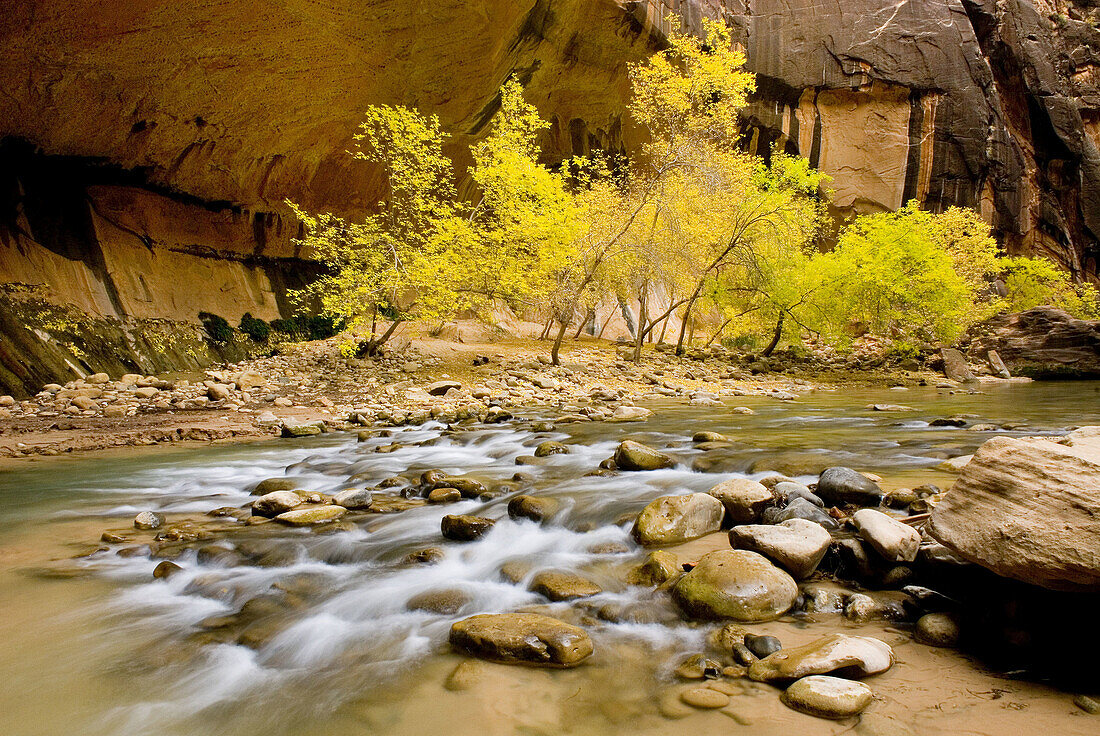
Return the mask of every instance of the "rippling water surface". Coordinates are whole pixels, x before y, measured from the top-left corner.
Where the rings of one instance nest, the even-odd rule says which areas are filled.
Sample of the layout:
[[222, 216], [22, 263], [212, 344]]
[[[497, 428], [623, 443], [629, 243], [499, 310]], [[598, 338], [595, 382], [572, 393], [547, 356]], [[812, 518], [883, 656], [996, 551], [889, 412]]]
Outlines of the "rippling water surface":
[[[1100, 383], [1050, 383], [982, 387], [983, 394], [952, 394], [934, 389], [819, 391], [792, 402], [741, 396], [718, 408], [655, 404], [658, 414], [645, 424], [576, 424], [537, 434], [526, 424], [449, 430], [433, 423], [360, 443], [352, 432], [250, 445], [57, 461], [0, 474], [0, 669], [7, 681], [0, 691], [0, 732], [7, 734], [218, 734], [607, 733], [622, 729], [678, 733], [651, 705], [679, 655], [701, 650], [707, 629], [678, 622], [662, 594], [623, 583], [624, 572], [645, 556], [629, 538], [629, 518], [657, 495], [705, 490], [729, 476], [762, 477], [775, 464], [791, 473], [840, 463], [881, 474], [887, 489], [932, 481], [946, 487], [952, 478], [933, 468], [945, 458], [971, 452], [993, 434], [1057, 433], [1082, 424], [1100, 424]], [[562, 510], [546, 525], [507, 519], [508, 492], [492, 500], [416, 508], [396, 514], [356, 516], [334, 529], [292, 530], [275, 524], [226, 530], [222, 546], [238, 546], [244, 556], [200, 561], [193, 548], [174, 560], [184, 569], [167, 580], [152, 580], [156, 558], [118, 555], [120, 544], [77, 559], [107, 529], [125, 529], [134, 513], [151, 508], [175, 519], [202, 519], [210, 509], [247, 504], [256, 481], [285, 475], [300, 479], [302, 488], [324, 492], [368, 486], [397, 475], [412, 479], [429, 468], [476, 477], [491, 487], [557, 498]], [[445, 646], [450, 623], [466, 615], [531, 608], [583, 624], [591, 631], [598, 654], [578, 670], [556, 672], [489, 666], [459, 692], [443, 687], [460, 658]], [[586, 477], [627, 436], [664, 448], [679, 460], [673, 470]], [[581, 572], [604, 587], [604, 593], [581, 602], [549, 604], [525, 585], [538, 570], [548, 568]], [[463, 512], [501, 519], [486, 536], [472, 543], [445, 542], [439, 534], [440, 517]], [[229, 635], [214, 624], [250, 601], [277, 606], [277, 614]], [[409, 611], [408, 600], [431, 591], [452, 591], [464, 602], [456, 615]], [[692, 470], [703, 455], [690, 441], [693, 431], [722, 431], [734, 446], [706, 453], [713, 473]], [[567, 443], [572, 451], [533, 466], [515, 463], [547, 438]], [[928, 426], [931, 419], [968, 414], [968, 422], [1014, 426], [1013, 430], [982, 431]], [[407, 553], [436, 546], [444, 553], [438, 565], [404, 564]], [[748, 732], [759, 733], [762, 721], [782, 729], [789, 713], [765, 711]], [[957, 725], [941, 712], [924, 731], [949, 732]], [[873, 412], [868, 403], [907, 404], [916, 412]], [[801, 625], [786, 625], [785, 641], [811, 637]], [[500, 573], [508, 562], [522, 564], [519, 584]], [[374, 451], [395, 441], [403, 447], [389, 454]], [[732, 413], [732, 406], [750, 406], [754, 415]], [[732, 714], [716, 725], [740, 727]], [[641, 611], [635, 616], [608, 615], [608, 611]]]

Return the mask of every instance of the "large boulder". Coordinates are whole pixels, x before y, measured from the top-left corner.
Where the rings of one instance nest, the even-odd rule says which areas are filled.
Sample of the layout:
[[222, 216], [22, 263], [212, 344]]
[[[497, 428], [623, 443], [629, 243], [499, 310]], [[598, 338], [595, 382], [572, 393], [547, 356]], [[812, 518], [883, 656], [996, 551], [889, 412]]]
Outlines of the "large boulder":
[[762, 682], [795, 680], [808, 676], [834, 673], [846, 677], [862, 677], [880, 673], [889, 669], [895, 661], [893, 650], [888, 644], [872, 637], [853, 636], [836, 633], [800, 647], [782, 649], [750, 665], [748, 675], [751, 679]]
[[653, 470], [672, 467], [675, 461], [669, 456], [634, 440], [624, 440], [617, 448], [613, 458], [617, 467], [622, 470], [633, 471]]
[[793, 578], [756, 552], [741, 550], [722, 550], [706, 554], [696, 566], [682, 577], [672, 589], [673, 597], [682, 610], [689, 616], [706, 619], [732, 619], [744, 622], [756, 622], [772, 620], [786, 613], [793, 605], [798, 595], [798, 588]]
[[970, 369], [965, 357], [959, 350], [952, 348], [943, 348], [941, 351], [945, 376], [950, 380], [961, 382], [972, 382], [976, 380], [974, 375]]
[[764, 509], [774, 501], [774, 495], [770, 490], [758, 482], [747, 478], [734, 478], [718, 484], [709, 490], [708, 494], [718, 499], [726, 509], [726, 519], [735, 524], [747, 524], [758, 520]]
[[719, 530], [725, 513], [722, 503], [711, 495], [702, 493], [696, 493], [679, 496], [663, 496], [649, 503], [637, 517], [632, 533], [637, 543], [645, 545], [664, 545], [680, 543]]
[[1013, 374], [1037, 377], [1100, 377], [1100, 321], [1076, 319], [1064, 311], [1052, 307], [1040, 306], [1015, 314], [999, 315], [972, 329], [976, 336], [971, 341], [968, 352], [972, 356], [979, 359], [994, 352]]
[[882, 489], [874, 482], [851, 468], [837, 466], [828, 468], [820, 475], [816, 489], [816, 495], [826, 502], [836, 504], [850, 504], [862, 506], [877, 506], [883, 494]]
[[955, 483], [932, 513], [928, 527], [932, 536], [962, 557], [983, 566], [1000, 575], [1057, 590], [1100, 591], [1100, 438], [1081, 431], [1061, 443], [1050, 439], [996, 437], [983, 444], [962, 471]]
[[824, 556], [832, 540], [831, 534], [820, 525], [812, 521], [794, 518], [775, 525], [745, 525], [733, 528], [729, 533], [730, 545], [736, 549], [744, 549], [761, 553], [785, 569], [794, 577], [800, 579], [807, 577], [814, 572]]
[[572, 667], [578, 664], [593, 652], [592, 640], [584, 630], [553, 618], [538, 614], [505, 613], [477, 615], [455, 623], [451, 628], [449, 640], [453, 646], [481, 658], [507, 664], [524, 664], [551, 667]]

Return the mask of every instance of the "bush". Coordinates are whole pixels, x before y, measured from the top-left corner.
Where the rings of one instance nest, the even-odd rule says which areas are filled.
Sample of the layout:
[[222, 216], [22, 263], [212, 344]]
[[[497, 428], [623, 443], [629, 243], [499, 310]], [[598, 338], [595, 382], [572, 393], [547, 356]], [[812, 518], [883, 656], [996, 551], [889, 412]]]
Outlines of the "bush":
[[245, 313], [242, 317], [238, 328], [256, 343], [267, 343], [271, 332], [271, 326], [265, 321], [261, 319], [255, 318], [249, 313]]
[[208, 336], [214, 343], [221, 344], [226, 344], [232, 340], [233, 334], [233, 330], [225, 318], [211, 313], [204, 312], [200, 312], [198, 316]]
[[295, 341], [327, 339], [341, 332], [345, 326], [345, 319], [326, 315], [316, 315], [308, 317], [294, 317], [286, 319], [272, 320], [269, 327]]

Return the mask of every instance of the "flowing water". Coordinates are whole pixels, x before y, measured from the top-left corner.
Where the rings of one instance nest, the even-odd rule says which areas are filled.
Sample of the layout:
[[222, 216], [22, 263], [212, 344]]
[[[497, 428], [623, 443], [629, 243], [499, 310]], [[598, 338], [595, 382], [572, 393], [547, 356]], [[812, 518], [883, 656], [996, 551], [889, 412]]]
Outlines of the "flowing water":
[[[431, 424], [359, 443], [353, 433], [177, 452], [50, 461], [0, 475], [0, 733], [13, 736], [107, 734], [320, 736], [349, 734], [686, 733], [702, 728], [740, 733], [838, 733], [851, 726], [805, 717], [780, 705], [775, 688], [749, 683], [720, 712], [677, 712], [674, 667], [684, 655], [703, 650], [709, 627], [676, 619], [663, 593], [624, 584], [625, 572], [645, 556], [629, 538], [630, 518], [657, 495], [704, 490], [733, 475], [766, 476], [769, 463], [795, 473], [839, 463], [880, 474], [886, 489], [932, 482], [947, 488], [952, 477], [934, 467], [945, 458], [968, 453], [993, 434], [1056, 434], [1076, 425], [1100, 424], [1100, 382], [984, 385], [980, 394], [955, 393], [930, 388], [817, 391], [792, 402], [741, 396], [722, 407], [654, 406], [658, 413], [645, 424], [575, 424], [536, 434], [529, 425], [476, 427], [453, 432]], [[324, 492], [374, 485], [397, 474], [412, 478], [432, 468], [559, 499], [562, 511], [547, 525], [507, 519], [507, 496], [359, 517], [330, 529], [304, 530], [212, 520], [223, 546], [236, 546], [245, 556], [200, 558], [192, 548], [174, 560], [184, 569], [166, 580], [150, 575], [159, 560], [129, 546], [95, 544], [104, 529], [126, 530], [135, 512], [151, 509], [175, 519], [203, 519], [211, 509], [247, 504], [256, 481], [285, 475], [300, 479], [302, 488]], [[896, 646], [899, 665], [869, 682], [881, 696], [863, 717], [859, 733], [992, 734], [1056, 725], [1059, 733], [1095, 733], [1062, 693], [1039, 684], [1002, 680], [960, 654], [911, 644], [908, 634], [880, 623], [857, 626], [826, 613], [759, 625], [790, 646], [841, 628], [880, 636]], [[597, 654], [575, 670], [549, 671], [489, 664], [468, 665], [445, 644], [451, 622], [469, 614], [518, 610], [538, 610], [587, 627]], [[679, 461], [673, 470], [586, 477], [627, 436], [665, 449]], [[605, 593], [576, 603], [551, 603], [526, 589], [532, 574], [546, 568], [577, 571], [601, 584]], [[439, 534], [440, 517], [459, 512], [501, 519], [487, 535], [472, 543], [445, 542]], [[696, 472], [691, 433], [705, 429], [727, 434], [735, 444], [708, 454], [718, 472]], [[452, 591], [462, 605], [454, 615], [408, 610], [408, 600], [431, 591]], [[252, 599], [279, 609], [245, 629], [216, 625]], [[514, 460], [548, 438], [570, 444], [571, 453], [519, 468]], [[1015, 429], [980, 432], [928, 425], [934, 418], [956, 415]], [[402, 562], [408, 553], [435, 546], [444, 554], [434, 566]], [[917, 408], [911, 412], [870, 412], [868, 403], [901, 403]], [[518, 585], [500, 573], [507, 562], [523, 563]], [[733, 404], [754, 408], [754, 415], [732, 413]], [[374, 450], [395, 441], [402, 447], [386, 454]]]

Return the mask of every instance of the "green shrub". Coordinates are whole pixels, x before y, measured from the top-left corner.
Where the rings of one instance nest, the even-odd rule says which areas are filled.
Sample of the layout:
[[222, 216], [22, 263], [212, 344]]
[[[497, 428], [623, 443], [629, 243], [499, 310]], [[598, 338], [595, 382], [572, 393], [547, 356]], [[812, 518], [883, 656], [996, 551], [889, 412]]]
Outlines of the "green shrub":
[[327, 339], [341, 332], [345, 326], [345, 319], [328, 315], [315, 315], [308, 317], [294, 317], [286, 319], [279, 319], [271, 321], [270, 328], [275, 331], [284, 334], [290, 339], [295, 341]]
[[227, 321], [223, 317], [206, 312], [200, 312], [198, 316], [210, 340], [218, 344], [226, 344], [232, 340], [233, 334], [233, 330]]
[[255, 318], [249, 313], [245, 313], [242, 317], [238, 328], [256, 343], [267, 343], [271, 332], [271, 326], [265, 321], [261, 319]]

